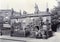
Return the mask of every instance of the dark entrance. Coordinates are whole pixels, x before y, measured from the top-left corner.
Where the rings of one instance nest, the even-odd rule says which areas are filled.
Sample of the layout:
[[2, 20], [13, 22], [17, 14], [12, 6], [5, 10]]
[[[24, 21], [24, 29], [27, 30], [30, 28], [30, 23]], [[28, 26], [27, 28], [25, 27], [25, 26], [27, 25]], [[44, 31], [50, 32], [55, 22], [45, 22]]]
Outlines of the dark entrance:
[[51, 29], [52, 27], [52, 31], [57, 32], [58, 31], [60, 26], [60, 22], [57, 23], [53, 24], [52, 23]]
[[35, 26], [36, 29], [39, 30], [39, 26]]

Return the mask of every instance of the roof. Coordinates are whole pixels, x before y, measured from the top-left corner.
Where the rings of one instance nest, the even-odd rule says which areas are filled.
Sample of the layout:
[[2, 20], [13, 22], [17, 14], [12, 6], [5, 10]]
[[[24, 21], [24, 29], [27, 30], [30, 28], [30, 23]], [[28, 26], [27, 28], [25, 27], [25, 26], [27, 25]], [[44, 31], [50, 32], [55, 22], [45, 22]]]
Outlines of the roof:
[[52, 15], [48, 12], [40, 12], [40, 14], [25, 14], [18, 16], [14, 16], [10, 18], [21, 18], [32, 17], [37, 17], [44, 16], [42, 17], [46, 16], [50, 16]]
[[12, 10], [9, 9], [5, 9], [7, 10], [0, 10], [0, 12], [7, 12], [5, 11], [9, 12]]

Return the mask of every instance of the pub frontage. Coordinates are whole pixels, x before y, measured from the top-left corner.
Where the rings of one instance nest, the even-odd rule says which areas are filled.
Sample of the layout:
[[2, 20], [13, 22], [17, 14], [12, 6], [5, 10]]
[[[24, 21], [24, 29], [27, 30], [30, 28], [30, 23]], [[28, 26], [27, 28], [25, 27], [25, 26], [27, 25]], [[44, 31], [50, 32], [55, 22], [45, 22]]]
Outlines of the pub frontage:
[[[46, 11], [43, 11], [41, 12], [41, 11], [40, 12], [37, 4], [35, 4], [35, 12], [33, 13], [28, 14], [26, 11], [23, 12], [23, 14], [21, 12], [17, 12], [12, 9], [11, 10], [2, 10], [0, 11], [1, 16], [2, 16], [0, 19], [1, 22], [0, 22], [0, 25], [1, 27], [0, 27], [0, 33], [2, 35], [16, 36], [17, 37], [43, 38], [43, 39], [46, 39], [50, 37], [53, 36], [53, 32], [51, 28], [51, 13], [49, 12], [49, 8], [46, 9]], [[2, 17], [4, 17], [2, 18]]]

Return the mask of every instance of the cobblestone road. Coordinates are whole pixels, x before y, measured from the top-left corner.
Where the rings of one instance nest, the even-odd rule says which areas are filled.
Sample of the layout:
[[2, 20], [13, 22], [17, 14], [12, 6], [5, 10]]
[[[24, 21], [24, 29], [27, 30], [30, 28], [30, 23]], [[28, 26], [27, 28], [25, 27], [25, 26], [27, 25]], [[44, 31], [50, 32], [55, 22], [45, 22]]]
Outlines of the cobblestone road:
[[[55, 34], [54, 32], [54, 36], [48, 39], [38, 39], [30, 38], [18, 37], [9, 37], [5, 36], [7, 37], [0, 36], [0, 41], [1, 42], [60, 42], [60, 32], [56, 32]], [[2, 38], [8, 38], [6, 39], [1, 39]]]

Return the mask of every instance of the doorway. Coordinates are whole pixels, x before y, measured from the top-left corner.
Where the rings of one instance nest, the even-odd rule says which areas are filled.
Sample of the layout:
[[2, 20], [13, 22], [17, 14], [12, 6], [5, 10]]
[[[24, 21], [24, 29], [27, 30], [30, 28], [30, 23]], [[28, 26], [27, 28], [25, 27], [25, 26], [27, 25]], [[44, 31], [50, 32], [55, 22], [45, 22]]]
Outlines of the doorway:
[[60, 22], [59, 22], [55, 24], [54, 24], [51, 26], [52, 30], [52, 31], [56, 32], [60, 32]]

